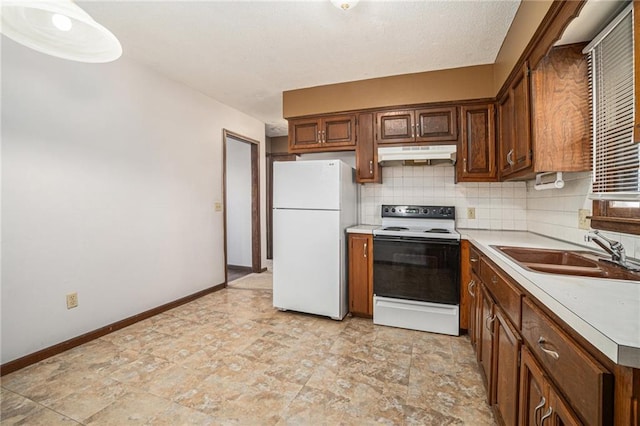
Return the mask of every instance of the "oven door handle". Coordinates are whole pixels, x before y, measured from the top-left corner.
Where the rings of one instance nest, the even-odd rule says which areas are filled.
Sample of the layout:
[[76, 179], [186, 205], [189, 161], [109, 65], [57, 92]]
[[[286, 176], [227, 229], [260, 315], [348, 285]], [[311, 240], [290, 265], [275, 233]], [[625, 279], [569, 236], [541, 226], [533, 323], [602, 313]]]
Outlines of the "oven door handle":
[[427, 243], [431, 244], [450, 245], [455, 246], [460, 244], [459, 240], [450, 239], [438, 239], [416, 238], [409, 238], [380, 236], [374, 236], [374, 248], [376, 241], [381, 242], [395, 242], [410, 243], [423, 244]]

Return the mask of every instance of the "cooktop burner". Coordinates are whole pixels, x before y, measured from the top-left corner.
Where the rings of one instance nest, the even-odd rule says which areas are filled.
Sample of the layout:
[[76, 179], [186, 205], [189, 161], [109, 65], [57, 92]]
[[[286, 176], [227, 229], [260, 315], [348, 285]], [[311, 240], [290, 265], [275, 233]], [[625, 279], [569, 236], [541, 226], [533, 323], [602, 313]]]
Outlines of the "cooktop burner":
[[423, 232], [428, 233], [449, 233], [450, 231], [450, 230], [443, 228], [433, 228], [426, 230]]
[[406, 227], [395, 226], [391, 226], [389, 227], [382, 228], [386, 231], [404, 231], [410, 229]]

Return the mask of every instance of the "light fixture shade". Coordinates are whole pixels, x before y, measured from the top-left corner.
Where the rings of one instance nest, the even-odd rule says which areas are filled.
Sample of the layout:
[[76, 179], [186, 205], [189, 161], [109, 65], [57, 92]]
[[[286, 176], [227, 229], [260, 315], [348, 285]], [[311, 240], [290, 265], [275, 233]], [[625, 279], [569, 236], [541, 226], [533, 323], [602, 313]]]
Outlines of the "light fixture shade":
[[336, 7], [343, 10], [348, 10], [353, 8], [358, 4], [359, 0], [331, 0], [331, 3]]
[[122, 53], [122, 48], [117, 38], [107, 29], [93, 20], [88, 14], [70, 0], [1, 0], [1, 7], [0, 32], [17, 42], [40, 52], [68, 60], [92, 63], [101, 63], [108, 62], [118, 59]]

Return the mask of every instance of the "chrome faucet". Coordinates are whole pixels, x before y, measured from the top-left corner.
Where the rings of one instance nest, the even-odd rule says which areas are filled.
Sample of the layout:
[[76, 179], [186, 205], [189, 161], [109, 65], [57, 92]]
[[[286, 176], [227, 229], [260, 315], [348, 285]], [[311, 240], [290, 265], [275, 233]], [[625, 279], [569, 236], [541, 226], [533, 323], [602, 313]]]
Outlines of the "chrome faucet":
[[624, 246], [619, 241], [615, 241], [605, 237], [597, 231], [592, 231], [586, 234], [584, 238], [586, 242], [592, 241], [612, 256], [611, 262], [630, 270], [636, 271], [640, 270], [640, 266], [627, 260]]

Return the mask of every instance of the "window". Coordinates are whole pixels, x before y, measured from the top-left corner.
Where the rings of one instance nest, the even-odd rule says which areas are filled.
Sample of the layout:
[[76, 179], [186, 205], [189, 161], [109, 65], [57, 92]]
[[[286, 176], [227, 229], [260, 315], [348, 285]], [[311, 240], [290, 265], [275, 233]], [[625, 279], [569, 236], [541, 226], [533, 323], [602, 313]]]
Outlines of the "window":
[[592, 227], [602, 229], [640, 234], [640, 145], [633, 140], [635, 100], [633, 14], [633, 5], [629, 4], [585, 50], [589, 57], [590, 85], [593, 114], [593, 182], [590, 196], [594, 201], [593, 210]]

